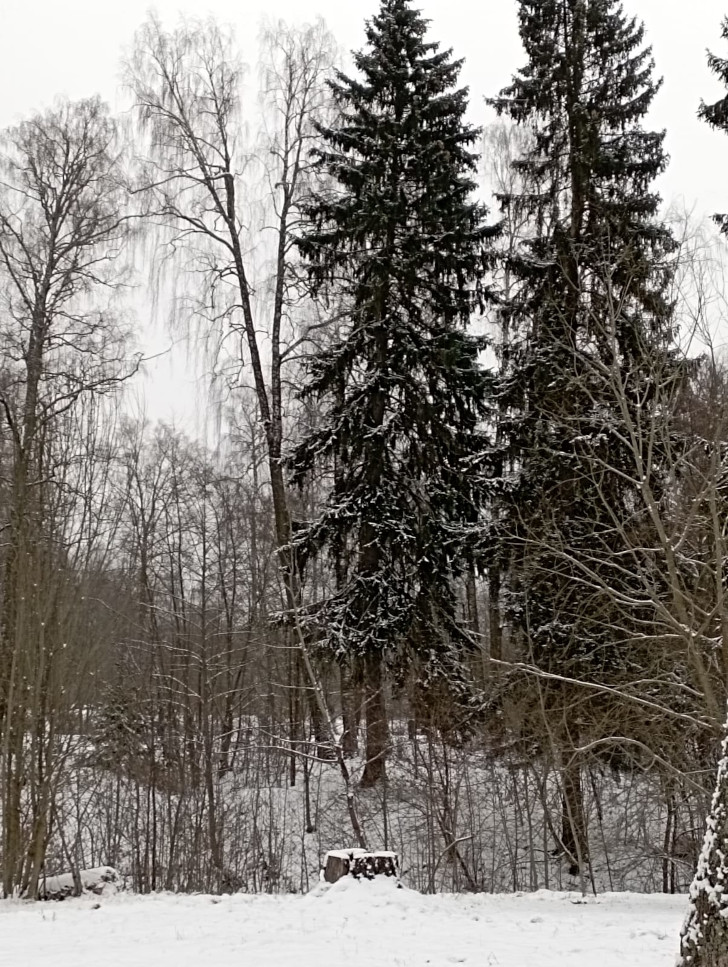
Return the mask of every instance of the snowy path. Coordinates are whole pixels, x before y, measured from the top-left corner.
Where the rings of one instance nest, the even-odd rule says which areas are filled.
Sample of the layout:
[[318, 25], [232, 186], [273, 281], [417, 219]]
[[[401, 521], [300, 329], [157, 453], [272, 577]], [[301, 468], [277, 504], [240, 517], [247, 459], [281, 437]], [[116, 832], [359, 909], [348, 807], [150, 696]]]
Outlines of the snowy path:
[[564, 894], [427, 896], [393, 888], [392, 882], [361, 883], [348, 879], [325, 891], [320, 888], [305, 897], [232, 896], [219, 898], [160, 895], [148, 897], [119, 896], [40, 904], [0, 902], [0, 966], [5, 967], [98, 967], [343, 967], [412, 967], [460, 964], [476, 967], [644, 967], [666, 967], [673, 963], [685, 902], [684, 898], [614, 893], [582, 904]]

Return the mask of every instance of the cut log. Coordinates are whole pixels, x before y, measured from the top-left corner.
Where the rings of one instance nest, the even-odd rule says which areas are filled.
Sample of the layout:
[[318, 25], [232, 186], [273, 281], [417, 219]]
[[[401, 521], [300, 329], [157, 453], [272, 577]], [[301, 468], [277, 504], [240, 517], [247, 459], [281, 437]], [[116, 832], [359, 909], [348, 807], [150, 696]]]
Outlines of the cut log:
[[343, 877], [350, 875], [356, 878], [372, 879], [379, 875], [398, 877], [399, 867], [397, 853], [386, 851], [369, 852], [361, 849], [349, 849], [347, 850], [336, 850], [328, 852], [324, 861], [323, 878], [326, 882], [334, 883]]
[[365, 854], [366, 851], [358, 848], [344, 850], [335, 850], [327, 852], [324, 862], [323, 873], [323, 877], [326, 882], [333, 883], [337, 882], [340, 878], [349, 874], [351, 870], [351, 865], [355, 857]]
[[392, 852], [379, 851], [370, 853], [365, 853], [353, 859], [350, 873], [357, 878], [372, 879], [376, 876], [398, 877], [398, 858], [396, 853]]
[[83, 891], [100, 895], [116, 891], [120, 880], [118, 872], [113, 867], [100, 867], [78, 871], [76, 879], [72, 873], [65, 873], [54, 876], [45, 877], [40, 880], [38, 890], [38, 899], [45, 900], [59, 900], [78, 895], [78, 885], [79, 879]]

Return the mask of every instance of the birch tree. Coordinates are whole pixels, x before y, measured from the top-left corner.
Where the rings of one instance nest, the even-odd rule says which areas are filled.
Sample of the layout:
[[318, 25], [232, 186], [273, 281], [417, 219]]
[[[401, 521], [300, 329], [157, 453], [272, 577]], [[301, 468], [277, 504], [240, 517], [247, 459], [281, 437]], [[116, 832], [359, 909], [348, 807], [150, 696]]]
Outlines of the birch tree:
[[[337, 757], [358, 838], [363, 841], [350, 790], [349, 773], [297, 615], [301, 602], [301, 585], [291, 541], [292, 529], [290, 504], [282, 458], [284, 431], [283, 367], [293, 347], [284, 345], [285, 327], [294, 317], [297, 298], [292, 244], [301, 208], [309, 193], [310, 149], [316, 137], [315, 120], [325, 108], [324, 82], [332, 67], [333, 46], [322, 24], [294, 31], [283, 28], [264, 37], [268, 57], [263, 99], [267, 107], [265, 137], [270, 165], [264, 165], [271, 193], [264, 211], [274, 211], [270, 229], [274, 240], [264, 247], [274, 253], [269, 271], [259, 277], [253, 252], [261, 242], [256, 206], [246, 174], [248, 164], [241, 120], [242, 67], [231, 34], [213, 22], [188, 21], [169, 33], [154, 16], [138, 31], [134, 54], [126, 66], [126, 80], [135, 100], [135, 113], [147, 152], [141, 160], [141, 187], [150, 219], [158, 225], [172, 251], [182, 251], [204, 278], [203, 314], [210, 321], [222, 321], [227, 332], [240, 338], [240, 363], [250, 367], [258, 412], [264, 432], [278, 558], [285, 596], [315, 715], [323, 722], [329, 746]], [[260, 297], [263, 289], [272, 296], [267, 300]]]
[[[3, 598], [0, 635], [0, 788], [3, 804], [3, 891], [34, 895], [44, 853], [51, 805], [48, 785], [36, 799], [30, 831], [23, 822], [23, 793], [28, 769], [50, 769], [54, 737], [51, 719], [63, 687], [55, 672], [65, 646], [63, 623], [54, 609], [55, 577], [65, 569], [63, 541], [54, 542], [53, 497], [63, 479], [57, 461], [65, 459], [57, 437], [63, 421], [83, 399], [109, 393], [134, 369], [126, 364], [125, 335], [108, 298], [120, 281], [119, 257], [128, 238], [127, 204], [116, 128], [100, 100], [64, 102], [6, 132], [2, 143], [0, 197], [0, 298], [3, 310], [0, 337], [4, 359], [0, 373], [0, 412], [11, 452], [7, 546], [2, 575]], [[24, 741], [28, 732], [37, 736], [44, 755], [27, 760]]]

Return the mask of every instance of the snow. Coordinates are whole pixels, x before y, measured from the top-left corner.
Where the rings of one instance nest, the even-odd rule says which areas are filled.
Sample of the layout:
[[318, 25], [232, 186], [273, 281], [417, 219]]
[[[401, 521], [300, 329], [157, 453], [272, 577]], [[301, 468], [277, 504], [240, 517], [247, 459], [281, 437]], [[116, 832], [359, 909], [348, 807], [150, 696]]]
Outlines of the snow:
[[[109, 866], [103, 866], [79, 871], [79, 876], [83, 889], [98, 894], [106, 894], [115, 892], [116, 886], [120, 879], [118, 872]], [[70, 872], [42, 879], [39, 885], [39, 893], [43, 897], [71, 896], [75, 890], [74, 878]]]
[[590, 963], [605, 967], [657, 967], [673, 963], [686, 902], [683, 896], [608, 894], [584, 900], [577, 894], [539, 892], [534, 894], [423, 895], [397, 886], [392, 879], [378, 878], [370, 882], [346, 878], [331, 886], [320, 884], [308, 895], [284, 896], [238, 894], [219, 897], [160, 894], [142, 897], [122, 893], [106, 898], [88, 896], [59, 903], [0, 902], [1, 963], [26, 967], [76, 967], [80, 964], [102, 964], [106, 967], [246, 967], [349, 967], [418, 967], [455, 964], [503, 967], [584, 967]]
[[365, 855], [367, 851], [360, 848], [354, 848], [350, 849], [331, 850], [326, 853], [326, 860], [330, 857], [333, 858], [347, 860], [351, 860], [359, 856]]

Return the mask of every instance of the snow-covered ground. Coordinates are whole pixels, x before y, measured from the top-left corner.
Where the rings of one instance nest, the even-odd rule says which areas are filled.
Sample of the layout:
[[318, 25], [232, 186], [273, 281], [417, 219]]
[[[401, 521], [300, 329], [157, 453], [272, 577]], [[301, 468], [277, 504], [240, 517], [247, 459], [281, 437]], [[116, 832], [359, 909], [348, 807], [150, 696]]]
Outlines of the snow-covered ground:
[[673, 963], [686, 902], [682, 896], [608, 894], [582, 902], [578, 895], [541, 892], [517, 895], [423, 895], [395, 887], [393, 881], [381, 879], [367, 883], [345, 878], [330, 888], [322, 884], [305, 896], [238, 895], [218, 897], [173, 895], [90, 897], [56, 903], [0, 902], [0, 963], [9, 967], [77, 967], [81, 964], [114, 967], [311, 967], [412, 967], [459, 964], [483, 967], [662, 967]]

